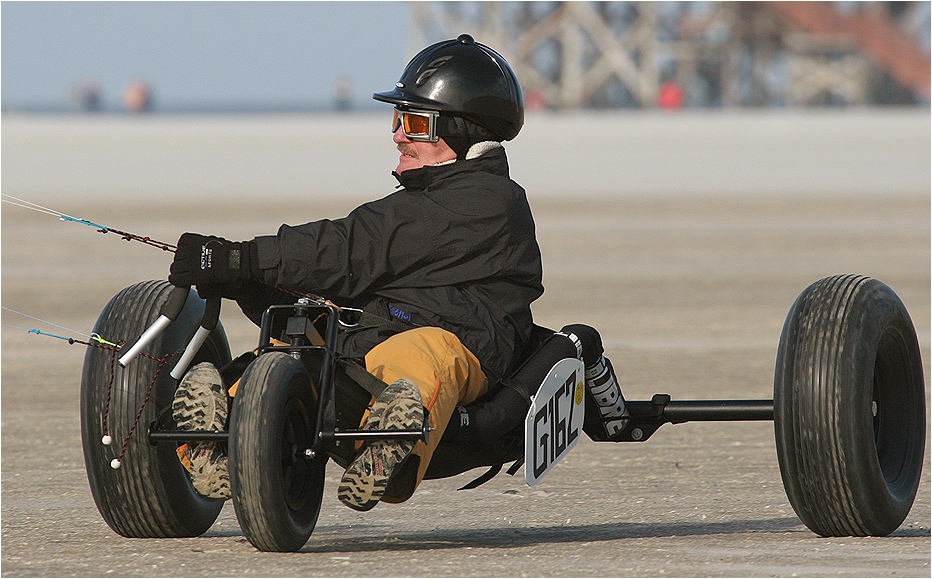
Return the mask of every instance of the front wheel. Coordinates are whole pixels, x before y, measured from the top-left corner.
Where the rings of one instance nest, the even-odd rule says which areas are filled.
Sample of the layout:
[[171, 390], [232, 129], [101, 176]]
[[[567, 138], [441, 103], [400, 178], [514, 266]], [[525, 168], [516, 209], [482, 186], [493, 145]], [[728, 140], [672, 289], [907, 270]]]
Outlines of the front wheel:
[[774, 389], [775, 430], [778, 458], [787, 496], [800, 519], [812, 530], [822, 536], [885, 536], [897, 529], [908, 514], [918, 490], [925, 444], [925, 390], [919, 347], [914, 328], [902, 302], [890, 288], [879, 281], [862, 276], [842, 275], [819, 280], [801, 293], [788, 314], [778, 350]]
[[313, 442], [317, 412], [316, 399], [311, 379], [304, 365], [294, 358], [281, 352], [271, 352], [260, 356], [248, 366], [241, 380], [231, 416], [229, 458], [232, 497], [237, 518], [246, 537], [258, 549], [264, 551], [296, 551], [306, 543], [316, 524], [323, 496], [325, 465], [328, 457], [324, 454], [311, 458], [307, 453]]
[[[82, 372], [80, 409], [83, 450], [90, 488], [100, 514], [114, 531], [125, 537], [188, 537], [201, 535], [214, 523], [223, 501], [204, 497], [194, 489], [189, 475], [178, 459], [175, 444], [150, 444], [147, 433], [150, 423], [156, 421], [161, 411], [170, 407], [178, 383], [169, 374], [172, 364], [193, 335], [204, 312], [204, 302], [191, 290], [183, 308], [175, 320], [151, 343], [139, 357], [124, 368], [117, 363], [118, 351], [88, 347]], [[174, 287], [166, 281], [149, 281], [135, 284], [121, 291], [107, 304], [94, 327], [94, 332], [112, 341], [133, 339], [141, 335], [158, 316]], [[220, 368], [230, 360], [230, 351], [222, 325], [218, 323], [191, 363], [208, 361]], [[111, 460], [123, 458], [117, 470], [111, 468]], [[103, 445], [102, 437], [112, 440], [110, 445]]]

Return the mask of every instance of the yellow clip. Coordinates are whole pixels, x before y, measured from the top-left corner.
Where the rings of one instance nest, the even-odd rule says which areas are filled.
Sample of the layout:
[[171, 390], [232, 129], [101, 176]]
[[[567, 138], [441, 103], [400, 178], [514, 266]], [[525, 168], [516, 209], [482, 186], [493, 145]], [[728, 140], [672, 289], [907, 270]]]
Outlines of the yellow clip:
[[117, 343], [110, 342], [104, 339], [97, 333], [92, 333], [90, 336], [92, 340], [94, 340], [102, 344], [107, 345], [114, 347], [119, 347]]

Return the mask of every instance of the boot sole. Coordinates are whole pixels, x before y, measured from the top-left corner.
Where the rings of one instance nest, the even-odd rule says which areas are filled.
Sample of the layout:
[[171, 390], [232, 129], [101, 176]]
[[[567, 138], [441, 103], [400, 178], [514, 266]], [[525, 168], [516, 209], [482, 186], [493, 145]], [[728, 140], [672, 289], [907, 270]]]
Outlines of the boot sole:
[[[219, 431], [224, 429], [228, 416], [227, 401], [218, 370], [208, 363], [201, 363], [189, 370], [177, 388], [172, 405], [172, 415], [178, 430]], [[189, 443], [188, 449], [191, 466], [190, 472], [194, 488], [200, 494], [209, 498], [226, 499], [231, 497], [229, 474], [226, 454], [213, 442]]]
[[[389, 481], [399, 465], [409, 456], [417, 442], [409, 440], [379, 440], [370, 442], [346, 469], [338, 489], [338, 498], [347, 506], [359, 511], [369, 511], [381, 500]], [[408, 380], [399, 380], [388, 387], [376, 400], [364, 429], [401, 430], [414, 430], [422, 428], [424, 423], [423, 404], [418, 387]]]

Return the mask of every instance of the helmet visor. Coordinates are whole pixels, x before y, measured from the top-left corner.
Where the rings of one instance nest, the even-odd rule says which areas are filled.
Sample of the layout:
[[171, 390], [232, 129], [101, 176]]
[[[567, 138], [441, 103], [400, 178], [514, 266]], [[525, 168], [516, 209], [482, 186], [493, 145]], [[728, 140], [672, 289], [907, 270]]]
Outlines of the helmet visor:
[[439, 139], [437, 132], [437, 120], [439, 113], [435, 111], [402, 110], [395, 108], [393, 112], [392, 131], [394, 133], [401, 127], [406, 137], [413, 141], [433, 142], [437, 142]]

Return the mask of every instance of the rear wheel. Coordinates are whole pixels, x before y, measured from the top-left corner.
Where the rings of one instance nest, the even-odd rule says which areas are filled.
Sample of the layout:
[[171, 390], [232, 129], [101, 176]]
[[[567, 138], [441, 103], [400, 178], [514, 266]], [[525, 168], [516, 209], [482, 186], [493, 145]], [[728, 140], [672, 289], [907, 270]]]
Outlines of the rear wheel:
[[[127, 537], [187, 537], [201, 535], [214, 523], [222, 506], [222, 500], [208, 499], [194, 490], [188, 473], [177, 458], [176, 445], [164, 443], [153, 445], [147, 440], [147, 430], [162, 409], [170, 407], [177, 384], [169, 375], [175, 356], [163, 362], [158, 359], [182, 350], [196, 330], [204, 310], [204, 302], [191, 290], [180, 315], [125, 369], [116, 360], [118, 353], [99, 348], [88, 348], [85, 358], [81, 386], [81, 429], [86, 468], [93, 497], [102, 516], [114, 532]], [[155, 320], [174, 286], [164, 281], [149, 281], [136, 284], [118, 293], [103, 310], [93, 331], [109, 341], [136, 339]], [[230, 351], [222, 326], [218, 324], [192, 362], [209, 361], [220, 367], [230, 360]], [[111, 461], [123, 455], [119, 469], [111, 468]], [[113, 440], [108, 447], [101, 442], [105, 434]]]
[[778, 350], [774, 391], [775, 431], [779, 463], [787, 495], [796, 513], [811, 530], [823, 536], [884, 536], [894, 531], [908, 515], [919, 485], [925, 442], [925, 390], [918, 341], [908, 313], [897, 295], [882, 282], [862, 276], [844, 275], [821, 279], [802, 292], [788, 314]]
[[232, 496], [238, 521], [248, 540], [258, 549], [264, 551], [296, 551], [306, 543], [316, 525], [323, 495], [326, 454], [311, 458], [306, 453], [311, 447], [314, 437], [317, 407], [311, 379], [303, 364], [294, 358], [281, 352], [271, 352], [260, 356], [247, 367], [235, 398], [230, 429], [229, 458]]

